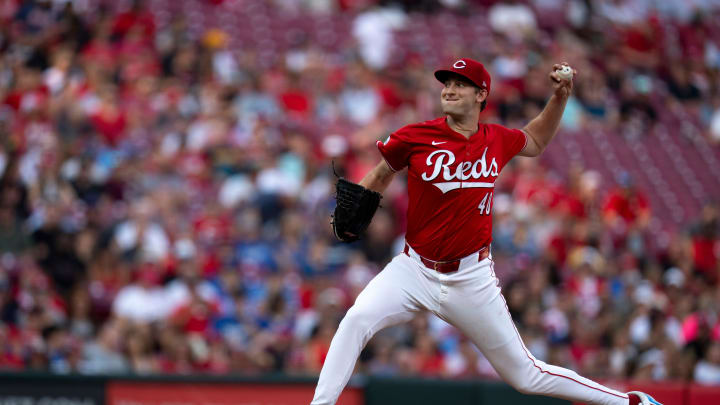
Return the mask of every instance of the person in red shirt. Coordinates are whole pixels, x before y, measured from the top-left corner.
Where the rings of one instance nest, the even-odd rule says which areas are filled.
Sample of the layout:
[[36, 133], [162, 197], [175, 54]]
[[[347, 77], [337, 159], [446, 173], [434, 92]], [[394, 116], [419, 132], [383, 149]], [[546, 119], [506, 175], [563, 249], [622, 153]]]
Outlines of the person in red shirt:
[[100, 102], [98, 108], [90, 117], [91, 122], [97, 132], [107, 144], [113, 147], [117, 147], [125, 137], [125, 133], [127, 122], [125, 114], [119, 106], [115, 94], [115, 90], [109, 86], [101, 90], [100, 95]]
[[143, 33], [146, 38], [153, 38], [155, 31], [155, 24], [153, 14], [144, 8], [142, 0], [134, 0], [130, 9], [117, 15], [114, 20], [112, 26], [112, 32], [115, 37], [123, 38], [133, 27], [140, 27]]
[[603, 216], [605, 221], [613, 228], [638, 228], [642, 229], [646, 227], [650, 218], [650, 207], [646, 196], [634, 186], [634, 182], [628, 173], [622, 173], [618, 179], [619, 187], [610, 192], [603, 205]]
[[700, 274], [711, 284], [717, 284], [720, 273], [720, 208], [717, 203], [713, 202], [704, 205], [702, 209], [699, 221], [692, 226], [690, 230], [691, 238], [691, 249], [694, 268]]
[[570, 370], [547, 364], [535, 358], [525, 346], [513, 322], [494, 270], [490, 247], [492, 236], [492, 207], [495, 182], [503, 168], [516, 155], [534, 157], [540, 155], [556, 134], [562, 114], [573, 87], [572, 76], [562, 79], [557, 71], [568, 64], [555, 65], [549, 75], [554, 91], [542, 112], [522, 129], [510, 129], [500, 125], [479, 122], [480, 113], [485, 108], [491, 85], [491, 77], [482, 64], [469, 58], [461, 58], [448, 68], [436, 71], [435, 76], [444, 86], [439, 95], [444, 117], [406, 126], [394, 132], [377, 146], [384, 159], [359, 182], [362, 187], [381, 193], [388, 187], [396, 172], [407, 168], [409, 205], [405, 248], [362, 291], [340, 324], [332, 341], [320, 374], [312, 405], [334, 404], [351, 375], [360, 352], [371, 337], [381, 329], [411, 320], [418, 312], [431, 312], [459, 329], [479, 348], [501, 377], [520, 392], [558, 397], [575, 402], [610, 405], [659, 404], [648, 395], [640, 392], [622, 393], [582, 377]]

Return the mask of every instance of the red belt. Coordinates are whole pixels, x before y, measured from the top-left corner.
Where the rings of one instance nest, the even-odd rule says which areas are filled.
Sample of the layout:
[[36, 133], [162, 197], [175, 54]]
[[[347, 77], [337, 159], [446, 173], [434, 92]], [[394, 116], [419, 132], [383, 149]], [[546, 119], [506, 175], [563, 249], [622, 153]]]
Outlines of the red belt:
[[[453, 260], [449, 261], [436, 261], [429, 259], [423, 257], [418, 254], [418, 256], [423, 264], [428, 268], [444, 274], [455, 272], [458, 270], [462, 259]], [[489, 251], [488, 246], [483, 246], [478, 252], [478, 262], [483, 260], [489, 256]], [[406, 242], [404, 249], [404, 253], [410, 257], [409, 252], [409, 246]]]

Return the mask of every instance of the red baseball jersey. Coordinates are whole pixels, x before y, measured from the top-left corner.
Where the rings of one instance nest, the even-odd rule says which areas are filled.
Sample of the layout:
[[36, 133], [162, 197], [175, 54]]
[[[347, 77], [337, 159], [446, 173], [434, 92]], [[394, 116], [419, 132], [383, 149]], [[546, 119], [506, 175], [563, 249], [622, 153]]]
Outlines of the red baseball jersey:
[[492, 239], [492, 222], [491, 213], [494, 184], [502, 168], [526, 145], [527, 139], [523, 130], [509, 129], [500, 125], [479, 123], [479, 131], [468, 138], [450, 128], [444, 117], [434, 120], [408, 125], [391, 134], [384, 142], [376, 143], [385, 160], [393, 170], [398, 171], [408, 167], [408, 184], [409, 202], [406, 239], [412, 248], [425, 258], [438, 261], [458, 259], [468, 255], [489, 244]]

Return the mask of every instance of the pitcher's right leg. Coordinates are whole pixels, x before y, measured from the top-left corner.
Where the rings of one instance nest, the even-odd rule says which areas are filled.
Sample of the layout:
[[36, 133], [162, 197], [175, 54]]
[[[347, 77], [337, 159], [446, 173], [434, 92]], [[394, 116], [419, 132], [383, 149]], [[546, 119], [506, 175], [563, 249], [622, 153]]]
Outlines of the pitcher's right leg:
[[468, 336], [486, 357], [503, 380], [522, 393], [549, 396], [595, 405], [629, 405], [628, 394], [617, 391], [581, 376], [571, 370], [545, 363], [535, 358], [525, 346], [514, 324], [494, 272], [492, 260], [480, 264], [471, 275], [450, 290], [449, 299], [444, 309], [444, 316]]
[[360, 352], [375, 333], [386, 327], [411, 320], [415, 312], [422, 310], [423, 281], [417, 269], [413, 267], [414, 263], [406, 255], [402, 254], [393, 259], [365, 288], [358, 296], [354, 304], [346, 314], [332, 340], [329, 351], [321, 371], [313, 400], [311, 405], [334, 405], [350, 377]]

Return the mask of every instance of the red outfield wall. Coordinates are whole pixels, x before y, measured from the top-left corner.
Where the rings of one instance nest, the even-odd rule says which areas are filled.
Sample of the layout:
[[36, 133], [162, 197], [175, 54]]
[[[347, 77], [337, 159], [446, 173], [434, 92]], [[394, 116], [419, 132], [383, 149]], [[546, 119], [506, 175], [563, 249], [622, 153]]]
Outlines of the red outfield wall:
[[649, 393], [657, 400], [665, 405], [720, 405], [720, 386], [707, 386], [695, 384], [690, 384], [678, 382], [644, 382], [606, 381], [602, 383], [619, 391], [625, 392], [634, 390]]
[[[314, 393], [314, 386], [309, 384], [283, 384], [211, 383], [145, 382], [137, 381], [110, 381], [107, 386], [106, 395], [106, 405], [308, 405]], [[339, 400], [337, 405], [364, 405], [362, 390], [356, 388], [349, 388], [344, 391]]]

